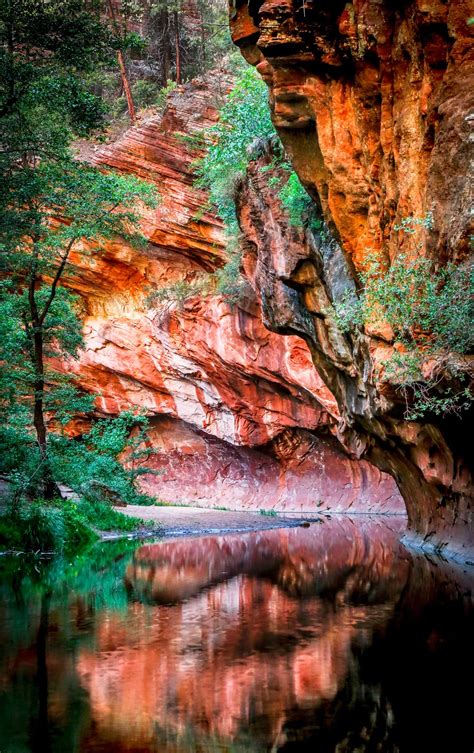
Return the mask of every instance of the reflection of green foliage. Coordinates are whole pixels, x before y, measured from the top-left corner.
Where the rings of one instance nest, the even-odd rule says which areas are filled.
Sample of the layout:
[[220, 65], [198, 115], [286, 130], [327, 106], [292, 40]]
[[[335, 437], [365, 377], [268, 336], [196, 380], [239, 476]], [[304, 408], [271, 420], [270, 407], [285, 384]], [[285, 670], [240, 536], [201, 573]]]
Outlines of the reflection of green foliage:
[[197, 725], [188, 724], [178, 732], [168, 727], [155, 726], [155, 743], [161, 745], [163, 751], [168, 750], [171, 742], [176, 746], [172, 750], [178, 750], [184, 753], [194, 753], [198, 751], [206, 751], [206, 753], [251, 753], [260, 753], [268, 748], [264, 741], [256, 738], [255, 732], [241, 727], [233, 734], [232, 738], [215, 733], [200, 731]]
[[55, 557], [51, 559], [40, 558], [34, 555], [14, 556], [4, 556], [0, 558], [0, 592], [2, 596], [2, 603], [19, 606], [24, 609], [32, 599], [36, 599], [45, 593], [51, 593], [52, 599], [51, 606], [67, 605], [74, 599], [84, 596], [95, 610], [100, 608], [123, 609], [127, 603], [127, 596], [124, 584], [124, 574], [126, 566], [137, 546], [137, 541], [118, 540], [110, 542], [101, 542], [84, 548], [72, 557]]
[[[59, 753], [78, 749], [84, 727], [90, 721], [90, 707], [75, 667], [74, 657], [83, 646], [93, 650], [95, 646], [94, 622], [102, 610], [125, 616], [128, 602], [123, 575], [136, 544], [127, 540], [90, 546], [72, 559], [59, 557], [49, 560], [31, 556], [0, 557], [0, 602], [2, 606], [2, 645], [0, 649], [0, 673], [5, 680], [0, 707], [0, 725], [3, 740], [7, 740], [10, 753], [24, 753], [31, 750], [49, 750]], [[41, 704], [53, 689], [61, 699], [62, 712], [53, 724], [43, 716], [43, 726], [39, 717]], [[20, 662], [12, 683], [10, 673], [11, 663], [25, 648], [30, 658], [28, 662]], [[48, 673], [41, 676], [43, 648], [53, 660]], [[50, 745], [45, 744], [50, 733]], [[31, 745], [33, 734], [36, 747]], [[30, 657], [36, 654], [33, 664]]]

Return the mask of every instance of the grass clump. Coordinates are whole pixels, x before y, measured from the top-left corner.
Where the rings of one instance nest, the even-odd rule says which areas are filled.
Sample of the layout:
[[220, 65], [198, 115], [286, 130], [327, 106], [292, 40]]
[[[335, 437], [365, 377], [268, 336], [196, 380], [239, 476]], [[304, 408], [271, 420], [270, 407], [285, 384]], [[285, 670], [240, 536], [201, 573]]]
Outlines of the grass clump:
[[69, 505], [63, 505], [61, 500], [47, 504], [42, 500], [37, 500], [31, 503], [23, 502], [10, 508], [0, 519], [0, 547], [24, 551], [58, 552], [75, 550], [95, 540], [97, 536], [85, 518]]
[[47, 501], [39, 499], [30, 502], [25, 500], [8, 504], [4, 514], [0, 516], [0, 549], [22, 551], [63, 553], [72, 554], [97, 540], [101, 531], [110, 531], [131, 532], [144, 523], [140, 519], [127, 516], [113, 508], [105, 502], [84, 499], [76, 500], [59, 500]]

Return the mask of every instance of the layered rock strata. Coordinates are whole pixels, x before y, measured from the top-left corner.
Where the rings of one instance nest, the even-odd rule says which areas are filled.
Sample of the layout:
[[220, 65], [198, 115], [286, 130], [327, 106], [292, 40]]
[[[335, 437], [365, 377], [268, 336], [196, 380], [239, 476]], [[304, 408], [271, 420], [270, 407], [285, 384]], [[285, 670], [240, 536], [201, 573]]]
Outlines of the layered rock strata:
[[[258, 174], [251, 175], [241, 199], [243, 230], [256, 250], [258, 286], [262, 289], [263, 319], [272, 330], [305, 338], [319, 373], [336, 398], [340, 414], [337, 436], [353, 457], [366, 458], [395, 478], [408, 508], [409, 539], [468, 558], [473, 546], [472, 515], [473, 498], [472, 455], [469, 451], [468, 415], [423, 423], [405, 420], [401, 398], [387, 382], [381, 365], [393, 351], [391, 333], [387, 329], [341, 338], [327, 314], [328, 305], [342, 290], [355, 285], [369, 253], [377, 252], [388, 265], [402, 252], [408, 257], [427, 255], [440, 265], [450, 260], [466, 264], [470, 237], [468, 164], [474, 76], [469, 3], [461, 1], [439, 2], [412, 1], [400, 4], [377, 0], [365, 2], [293, 2], [288, 1], [232, 2], [231, 25], [234, 41], [268, 84], [274, 122], [297, 173], [328, 225], [323, 236], [308, 238], [305, 246], [280, 245], [267, 231], [271, 209], [259, 200]], [[397, 227], [404, 217], [422, 218], [432, 211], [433, 228], [414, 237], [398, 234]]]
[[227, 506], [303, 510], [403, 511], [403, 505], [393, 480], [366, 461], [350, 460], [333, 436], [340, 419], [336, 400], [315, 369], [307, 343], [297, 335], [282, 336], [270, 331], [262, 321], [260, 295], [250, 287], [240, 305], [232, 305], [223, 296], [191, 297], [182, 304], [149, 304], [148, 298], [151, 291], [178, 282], [188, 282], [223, 265], [226, 254], [221, 222], [211, 213], [202, 211], [207, 197], [194, 187], [193, 163], [197, 155], [188, 138], [210, 127], [217, 117], [215, 83], [195, 82], [173, 92], [164, 116], [153, 116], [128, 131], [120, 140], [93, 153], [94, 164], [136, 174], [156, 183], [161, 198], [158, 208], [143, 213], [142, 230], [149, 242], [145, 251], [134, 250], [118, 239], [97, 256], [84, 249], [74, 255], [66, 282], [84, 299], [84, 349], [78, 361], [66, 364], [82, 388], [97, 395], [97, 412], [102, 415], [114, 415], [125, 409], [144, 409], [151, 419], [150, 443], [157, 452], [148, 460], [150, 470], [163, 472], [143, 477], [147, 491], [167, 501]]

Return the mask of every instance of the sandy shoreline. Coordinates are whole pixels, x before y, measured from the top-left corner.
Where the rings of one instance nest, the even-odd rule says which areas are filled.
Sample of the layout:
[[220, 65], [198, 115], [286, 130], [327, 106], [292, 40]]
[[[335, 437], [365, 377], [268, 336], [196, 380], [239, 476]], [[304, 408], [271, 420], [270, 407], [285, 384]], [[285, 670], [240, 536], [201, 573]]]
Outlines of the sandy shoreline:
[[[221, 510], [195, 507], [175, 506], [150, 506], [130, 505], [119, 510], [127, 515], [140, 518], [146, 521], [155, 522], [160, 535], [170, 536], [181, 535], [194, 535], [216, 533], [242, 532], [258, 530], [266, 530], [285, 527], [295, 527], [302, 524], [306, 517], [287, 517], [283, 515], [267, 515], [256, 512]], [[113, 537], [105, 535], [106, 540]]]

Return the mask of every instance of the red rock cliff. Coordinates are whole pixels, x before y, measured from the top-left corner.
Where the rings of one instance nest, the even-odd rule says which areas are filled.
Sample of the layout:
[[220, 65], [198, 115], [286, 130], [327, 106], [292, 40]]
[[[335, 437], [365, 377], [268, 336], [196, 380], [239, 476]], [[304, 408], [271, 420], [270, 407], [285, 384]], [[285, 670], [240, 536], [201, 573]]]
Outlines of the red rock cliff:
[[[324, 312], [336, 289], [355, 279], [369, 251], [379, 251], [389, 264], [403, 248], [394, 227], [405, 216], [422, 217], [432, 210], [435, 229], [420, 237], [421, 253], [440, 263], [450, 260], [462, 261], [467, 257], [469, 236], [468, 166], [470, 113], [473, 105], [472, 5], [462, 0], [420, 0], [395, 3], [384, 0], [325, 1], [269, 0], [262, 2], [232, 1], [230, 15], [233, 38], [247, 60], [256, 66], [269, 87], [273, 119], [297, 173], [321, 210], [332, 238], [314, 238], [296, 249], [269, 237], [257, 206], [258, 176], [250, 171], [241, 212], [242, 229], [253, 246], [265, 322], [272, 330], [301, 335], [308, 343], [316, 368], [336, 398], [341, 417], [338, 428], [339, 439], [354, 457], [366, 457], [396, 479], [408, 509], [410, 539], [466, 556], [472, 548], [472, 465], [466, 419], [426, 424], [404, 421], [402, 407], [380, 378], [380, 355], [390, 351], [390, 339], [373, 334], [340, 339]], [[263, 208], [268, 220], [271, 208]]]
[[[155, 182], [162, 200], [157, 209], [143, 216], [143, 231], [149, 240], [148, 249], [139, 253], [118, 240], [92, 261], [84, 252], [76, 253], [67, 283], [82, 295], [87, 313], [84, 322], [85, 348], [78, 362], [68, 364], [82, 388], [97, 394], [97, 411], [111, 415], [128, 408], [144, 408], [152, 420], [150, 439], [158, 453], [149, 460], [150, 468], [164, 473], [143, 478], [147, 490], [165, 500], [240, 508], [244, 507], [301, 510], [403, 511], [403, 504], [392, 479], [367, 461], [348, 458], [334, 436], [340, 418], [336, 401], [314, 366], [308, 346], [300, 336], [274, 334], [263, 324], [259, 295], [250, 288], [244, 302], [234, 307], [221, 297], [191, 298], [180, 307], [164, 305], [153, 308], [147, 302], [149, 290], [213, 270], [224, 263], [225, 253], [221, 222], [209, 212], [196, 219], [207, 198], [193, 186], [192, 161], [197, 157], [181, 137], [209, 127], [216, 120], [216, 81], [212, 86], [196, 82], [173, 92], [164, 117], [153, 116], [115, 142], [97, 151], [92, 160], [102, 166], [132, 172]], [[296, 235], [293, 242], [296, 250], [304, 239]]]

